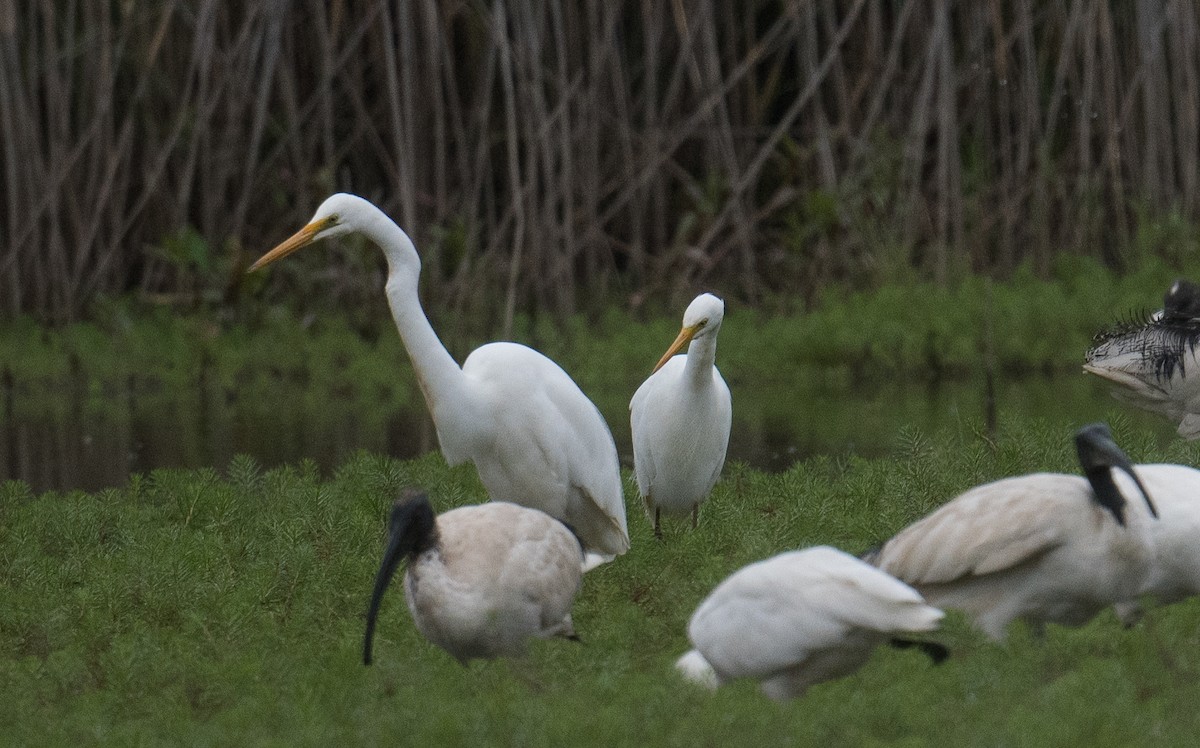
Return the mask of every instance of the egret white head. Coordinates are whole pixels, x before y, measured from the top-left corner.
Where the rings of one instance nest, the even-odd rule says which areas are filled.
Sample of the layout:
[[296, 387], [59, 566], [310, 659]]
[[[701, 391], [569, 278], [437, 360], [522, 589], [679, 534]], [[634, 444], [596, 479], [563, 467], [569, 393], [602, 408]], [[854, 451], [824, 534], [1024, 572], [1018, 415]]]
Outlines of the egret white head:
[[364, 233], [374, 239], [375, 228], [382, 220], [388, 225], [392, 224], [381, 211], [367, 200], [355, 195], [344, 193], [337, 193], [324, 200], [307, 224], [291, 237], [264, 255], [250, 267], [250, 271], [256, 270], [289, 255], [303, 247], [320, 240], [346, 235], [357, 231]]
[[723, 321], [724, 303], [720, 298], [710, 293], [704, 293], [695, 298], [685, 311], [682, 328], [678, 336], [654, 368], [655, 373], [674, 356], [695, 340], [705, 338], [715, 339]]

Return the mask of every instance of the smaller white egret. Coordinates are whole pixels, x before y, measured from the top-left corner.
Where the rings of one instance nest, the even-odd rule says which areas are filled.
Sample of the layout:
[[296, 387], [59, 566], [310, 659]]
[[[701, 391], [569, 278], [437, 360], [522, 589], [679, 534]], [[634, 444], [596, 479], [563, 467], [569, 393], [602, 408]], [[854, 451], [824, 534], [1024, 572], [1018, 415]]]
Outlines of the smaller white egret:
[[390, 538], [376, 579], [368, 613], [363, 656], [364, 665], [371, 664], [374, 629], [382, 598], [401, 559], [408, 558], [404, 584], [407, 603], [417, 629], [429, 640], [465, 664], [471, 659], [523, 655], [529, 638], [575, 637], [570, 611], [581, 584], [582, 546], [563, 523], [540, 511], [505, 502], [460, 507], [435, 516], [425, 494], [411, 494], [395, 503], [390, 518]]
[[[1188, 466], [1173, 464], [1138, 464], [1135, 469], [1154, 499], [1159, 519], [1149, 524], [1150, 539], [1153, 547], [1153, 558], [1149, 572], [1138, 591], [1139, 597], [1146, 596], [1161, 604], [1169, 604], [1200, 594], [1200, 470]], [[1142, 612], [1138, 601], [1126, 601], [1116, 605], [1117, 616], [1127, 625], [1136, 621]]]
[[[1093, 424], [1077, 431], [1076, 446], [1085, 477], [1040, 473], [998, 480], [969, 490], [903, 530], [865, 558], [879, 568], [914, 587], [934, 606], [964, 611], [970, 620], [993, 640], [1003, 640], [1012, 620], [1023, 619], [1039, 630], [1046, 622], [1080, 626], [1109, 605], [1136, 596], [1150, 568], [1153, 553], [1147, 525], [1157, 513], [1148, 492], [1105, 424]], [[1149, 511], [1129, 511], [1124, 495], [1140, 490]], [[1114, 476], [1112, 468], [1120, 468], [1130, 477]]]
[[[630, 411], [636, 481], [646, 509], [653, 522], [655, 536], [661, 539], [661, 514], [691, 514], [693, 530], [697, 526], [698, 508], [707, 498], [718, 478], [725, 459], [731, 427], [732, 408], [729, 388], [714, 364], [718, 332], [723, 321], [724, 305], [719, 297], [706, 293], [695, 298], [685, 311], [681, 332], [630, 401]], [[687, 355], [675, 355], [687, 345]]]
[[1119, 323], [1096, 335], [1094, 344], [1085, 355], [1084, 370], [1119, 385], [1114, 394], [1120, 399], [1140, 408], [1161, 414], [1178, 423], [1178, 434], [1187, 439], [1200, 438], [1200, 364], [1196, 348], [1200, 340], [1200, 285], [1181, 279], [1175, 281], [1165, 294], [1163, 308], [1144, 319]]
[[[720, 583], [697, 608], [688, 626], [689, 639], [695, 648], [680, 657], [675, 666], [685, 678], [709, 688], [743, 677], [758, 680], [762, 691], [775, 701], [801, 696], [809, 686], [849, 674], [863, 666], [876, 646], [897, 636], [936, 631], [944, 612], [927, 604], [915, 590], [856, 558], [828, 545], [784, 553], [742, 568]], [[938, 662], [946, 656], [945, 648], [931, 642], [917, 643]], [[913, 642], [896, 641], [902, 647]]]

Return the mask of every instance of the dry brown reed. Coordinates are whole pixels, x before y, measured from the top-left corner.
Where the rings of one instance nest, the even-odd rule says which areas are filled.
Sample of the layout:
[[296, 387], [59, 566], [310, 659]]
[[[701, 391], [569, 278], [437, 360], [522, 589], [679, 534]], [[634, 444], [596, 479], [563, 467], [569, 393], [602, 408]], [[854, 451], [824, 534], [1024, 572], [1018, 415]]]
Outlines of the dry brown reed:
[[[109, 2], [27, 0], [0, 3], [0, 308], [5, 315], [29, 311], [49, 320], [75, 319], [98, 294], [191, 294], [218, 286], [235, 292], [246, 260], [296, 228], [332, 190], [353, 190], [377, 202], [413, 233], [425, 257], [428, 306], [487, 316], [506, 329], [517, 310], [562, 313], [616, 302], [636, 306], [650, 294], [680, 297], [703, 285], [751, 301], [773, 294], [806, 300], [829, 283], [870, 284], [902, 267], [941, 281], [970, 271], [1003, 275], [1025, 262], [1044, 272], [1057, 252], [1088, 254], [1116, 264], [1137, 233], [1138, 216], [1173, 212], [1195, 221], [1200, 180], [1200, 12], [1190, 0], [1038, 2], [1034, 0], [815, 0], [784, 2], [549, 0], [320, 0]], [[338, 280], [322, 297], [342, 304], [378, 287], [378, 265], [323, 256], [321, 267]], [[278, 273], [270, 279], [277, 298], [290, 294], [296, 277]]]

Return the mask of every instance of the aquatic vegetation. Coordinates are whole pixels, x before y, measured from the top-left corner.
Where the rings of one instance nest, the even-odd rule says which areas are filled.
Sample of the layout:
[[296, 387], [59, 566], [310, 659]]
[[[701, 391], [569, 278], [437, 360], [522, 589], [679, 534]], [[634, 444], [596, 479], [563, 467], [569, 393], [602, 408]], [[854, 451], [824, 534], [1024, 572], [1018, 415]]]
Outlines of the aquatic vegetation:
[[[854, 381], [887, 380], [900, 376], [913, 381], [959, 378], [982, 370], [989, 347], [999, 370], [1012, 374], [1076, 370], [1094, 332], [1125, 312], [1156, 306], [1168, 282], [1189, 270], [1151, 261], [1131, 274], [1119, 277], [1088, 258], [1060, 258], [1053, 281], [1040, 280], [1026, 269], [1004, 283], [974, 277], [946, 286], [916, 281], [857, 291], [829, 286], [811, 309], [799, 309], [784, 300], [752, 309], [727, 299], [728, 327], [738, 330], [721, 349], [719, 364], [727, 361], [733, 375], [755, 382], [776, 382], [800, 368], [838, 372]], [[183, 314], [126, 301], [97, 306], [92, 320], [48, 330], [24, 316], [0, 325], [0, 367], [26, 388], [55, 388], [74, 373], [94, 388], [130, 379], [151, 379], [165, 387], [194, 386], [202, 376], [228, 390], [270, 386], [281, 381], [300, 382], [318, 392], [405, 398], [411, 391], [411, 370], [382, 300], [366, 328], [354, 316], [333, 311], [299, 317], [280, 307], [266, 307], [240, 321], [206, 309]], [[542, 350], [571, 373], [585, 391], [610, 388], [617, 381], [636, 388], [675, 331], [677, 311], [666, 298], [635, 314], [615, 308], [594, 317], [515, 319], [513, 338]], [[444, 327], [447, 347], [459, 358], [494, 335], [496, 320], [457, 321]]]
[[[199, 310], [182, 314], [125, 300], [96, 307], [93, 321], [48, 330], [23, 317], [0, 326], [0, 475], [24, 477], [40, 488], [120, 485], [128, 473], [166, 465], [195, 467], [226, 463], [236, 452], [252, 453], [268, 467], [309, 456], [327, 473], [360, 448], [402, 457], [434, 449], [435, 436], [409, 362], [382, 300], [375, 299], [377, 324], [365, 326], [336, 311], [306, 317], [270, 305], [237, 314]], [[1078, 375], [1081, 358], [1097, 328], [1128, 310], [1154, 304], [1177, 270], [1152, 262], [1131, 276], [1118, 277], [1088, 259], [1061, 260], [1052, 284], [1023, 272], [1004, 283], [974, 279], [943, 288], [930, 284], [888, 285], [874, 292], [828, 289], [815, 307], [803, 312], [783, 300], [769, 300], [759, 309], [728, 302], [728, 336], [716, 360], [734, 395], [734, 421], [729, 457], [780, 470], [799, 457], [824, 454], [886, 455], [893, 435], [907, 425], [930, 430], [981, 418], [987, 403], [989, 360], [994, 371], [992, 386], [998, 418], [1098, 419], [1113, 405], [1106, 386]], [[561, 319], [516, 317], [514, 338], [543, 350], [566, 369], [605, 415], [626, 465], [631, 459], [628, 401], [676, 331], [678, 308], [652, 307]], [[458, 359], [494, 334], [493, 321], [456, 319], [437, 322]], [[1153, 415], [1129, 415], [1165, 443], [1171, 431]], [[82, 472], [91, 476], [83, 483], [66, 479]]]

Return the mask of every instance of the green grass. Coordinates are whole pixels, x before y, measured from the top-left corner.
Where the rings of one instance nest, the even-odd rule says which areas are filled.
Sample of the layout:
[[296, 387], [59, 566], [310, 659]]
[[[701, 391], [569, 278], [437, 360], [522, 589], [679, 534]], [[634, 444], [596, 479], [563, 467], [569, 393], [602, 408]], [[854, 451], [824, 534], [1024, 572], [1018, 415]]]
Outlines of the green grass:
[[[33, 494], [21, 482], [0, 483], [0, 744], [330, 745], [334, 744], [493, 745], [1087, 745], [1190, 744], [1200, 726], [1200, 600], [1154, 610], [1140, 626], [1126, 631], [1107, 613], [1080, 630], [1052, 627], [1043, 641], [1018, 626], [1006, 646], [991, 645], [953, 615], [943, 635], [955, 655], [936, 669], [917, 652], [880, 650], [862, 671], [782, 706], [768, 701], [748, 682], [708, 694], [679, 681], [670, 666], [687, 645], [684, 627], [693, 609], [714, 585], [736, 568], [785, 549], [827, 542], [856, 553], [971, 485], [1007, 475], [1045, 469], [1073, 471], [1072, 423], [1004, 423], [994, 447], [968, 429], [930, 434], [901, 431], [889, 458], [813, 458], [777, 475], [729, 464], [694, 533], [670, 523], [665, 542], [655, 542], [629, 490], [631, 552], [586, 576], [574, 618], [583, 643], [538, 641], [527, 661], [476, 662], [466, 669], [416, 634], [397, 587], [384, 602], [372, 668], [360, 664], [365, 607], [384, 538], [386, 509], [401, 486], [424, 485], [440, 510], [484, 498], [473, 467], [448, 468], [437, 454], [406, 462], [362, 454], [325, 480], [311, 462], [267, 471], [239, 456], [222, 470], [155, 471], [116, 491]], [[1113, 430], [1135, 460], [1198, 463], [1200, 447], [1175, 440], [1165, 446], [1118, 417]]]

